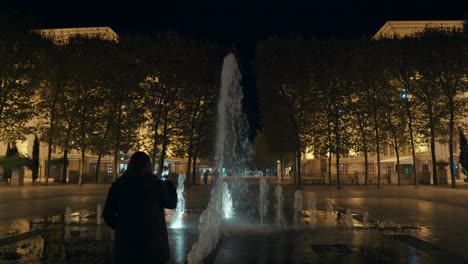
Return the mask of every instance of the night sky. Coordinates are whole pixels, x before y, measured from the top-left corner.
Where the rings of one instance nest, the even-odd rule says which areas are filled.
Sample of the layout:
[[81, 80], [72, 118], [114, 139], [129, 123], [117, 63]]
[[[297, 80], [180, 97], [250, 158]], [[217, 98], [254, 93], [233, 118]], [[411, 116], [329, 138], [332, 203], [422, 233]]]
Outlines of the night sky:
[[468, 1], [453, 0], [435, 1], [411, 1], [393, 0], [357, 1], [327, 0], [319, 1], [235, 1], [204, 1], [200, 0], [184, 1], [143, 1], [139, 0], [115, 1], [91, 1], [87, 0], [77, 1], [31, 1], [1, 0], [2, 5], [16, 9], [40, 21], [37, 27], [48, 28], [94, 26], [109, 26], [117, 32], [133, 31], [144, 33], [153, 33], [171, 31], [178, 32], [192, 38], [213, 40], [236, 48], [239, 53], [239, 60], [243, 73], [243, 83], [246, 99], [246, 107], [252, 127], [258, 126], [258, 117], [255, 81], [253, 64], [255, 41], [274, 36], [302, 35], [307, 38], [325, 39], [334, 38], [341, 39], [371, 37], [388, 20], [456, 20], [468, 18]]

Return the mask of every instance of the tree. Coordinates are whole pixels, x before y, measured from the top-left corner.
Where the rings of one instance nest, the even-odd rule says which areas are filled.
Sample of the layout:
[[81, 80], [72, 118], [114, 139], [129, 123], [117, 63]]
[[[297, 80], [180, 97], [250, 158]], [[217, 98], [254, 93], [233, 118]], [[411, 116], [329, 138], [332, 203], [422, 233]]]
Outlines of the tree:
[[416, 173], [416, 158], [415, 137], [414, 116], [416, 111], [414, 106], [415, 104], [414, 98], [412, 94], [414, 86], [414, 77], [417, 75], [413, 63], [415, 59], [414, 57], [415, 43], [414, 39], [409, 37], [401, 39], [396, 38], [385, 40], [387, 41], [386, 52], [387, 56], [386, 57], [387, 71], [395, 86], [401, 91], [400, 93], [401, 103], [404, 108], [407, 122], [407, 126], [413, 161], [412, 172], [414, 179], [415, 188], [418, 188], [418, 181]]
[[337, 187], [342, 189], [341, 180], [340, 157], [349, 152], [351, 140], [350, 130], [352, 113], [348, 100], [351, 96], [353, 84], [352, 61], [353, 42], [340, 42], [333, 40], [321, 44], [320, 49], [320, 53], [315, 61], [318, 66], [314, 73], [315, 82], [318, 88], [317, 93], [313, 96], [314, 100], [307, 102], [316, 106], [316, 112], [323, 112], [324, 118], [318, 119], [318, 123], [323, 123], [318, 127], [322, 127], [326, 133], [327, 150], [329, 154], [328, 160], [329, 181], [331, 185], [331, 166], [332, 156], [334, 153], [336, 160], [336, 173]]
[[40, 123], [38, 124], [38, 128], [41, 133], [41, 138], [47, 142], [47, 158], [45, 178], [47, 186], [50, 175], [50, 165], [52, 153], [52, 148], [54, 144], [54, 140], [57, 136], [57, 123], [61, 123], [58, 119], [58, 112], [59, 102], [65, 101], [63, 93], [67, 77], [69, 73], [68, 52], [66, 45], [56, 45], [50, 40], [47, 39], [42, 42], [40, 58], [41, 80], [42, 78], [38, 92], [38, 102], [36, 105], [36, 109]]
[[0, 140], [4, 142], [13, 142], [19, 140], [24, 140], [24, 136], [32, 132], [32, 129], [27, 124], [34, 116], [34, 99], [35, 93], [33, 89], [37, 84], [39, 79], [38, 74], [38, 50], [39, 36], [29, 31], [33, 22], [12, 10], [6, 9], [0, 9], [0, 56], [1, 60], [0, 67]]
[[183, 82], [180, 100], [181, 106], [176, 116], [177, 120], [175, 130], [175, 139], [172, 144], [173, 153], [180, 157], [187, 157], [187, 178], [192, 180], [187, 182], [195, 184], [196, 174], [196, 165], [200, 152], [201, 143], [205, 136], [209, 130], [215, 130], [215, 125], [210, 123], [210, 119], [215, 113], [216, 100], [218, 95], [222, 58], [221, 49], [217, 46], [211, 43], [195, 41], [191, 41], [179, 51], [186, 55], [182, 58], [185, 69], [181, 72], [180, 78]]
[[[276, 135], [281, 137], [278, 147], [287, 151], [295, 154], [294, 165], [295, 173], [294, 183], [302, 185], [301, 172], [302, 163], [301, 161], [302, 153], [307, 148], [310, 137], [315, 103], [314, 105], [317, 92], [317, 85], [314, 83], [315, 79], [311, 78], [314, 73], [311, 67], [315, 57], [314, 49], [312, 44], [300, 38], [293, 38], [284, 40], [272, 40], [262, 43], [257, 47], [258, 53], [256, 60], [260, 92], [260, 102], [262, 113], [264, 117], [265, 137], [273, 139]], [[274, 127], [279, 125], [283, 131], [280, 135], [274, 131]], [[279, 120], [282, 124], [276, 124]]]
[[468, 66], [468, 60], [467, 37], [461, 29], [428, 28], [416, 36], [430, 42], [429, 50], [432, 56], [430, 69], [430, 73], [433, 77], [429, 78], [435, 80], [434, 84], [442, 91], [442, 95], [445, 99], [445, 103], [447, 108], [449, 133], [448, 143], [449, 147], [449, 165], [452, 185], [452, 189], [456, 187], [454, 160], [454, 138], [457, 115], [457, 102], [459, 94], [468, 90], [468, 84], [465, 79]]

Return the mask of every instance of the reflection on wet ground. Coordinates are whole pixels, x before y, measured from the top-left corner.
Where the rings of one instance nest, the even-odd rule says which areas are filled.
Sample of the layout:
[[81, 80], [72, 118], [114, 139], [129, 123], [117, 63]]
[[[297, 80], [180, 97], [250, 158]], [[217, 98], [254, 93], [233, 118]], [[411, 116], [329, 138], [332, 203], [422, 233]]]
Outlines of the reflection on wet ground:
[[[465, 263], [463, 256], [455, 254], [431, 240], [425, 239], [428, 227], [417, 225], [406, 219], [386, 218], [382, 215], [372, 217], [368, 228], [363, 225], [362, 211], [358, 208], [353, 208], [353, 230], [347, 227], [345, 221], [345, 207], [335, 203], [335, 210], [329, 215], [321, 206], [325, 202], [320, 200], [315, 220], [311, 221], [309, 211], [302, 210], [297, 229], [289, 226], [277, 227], [271, 217], [269, 225], [260, 225], [258, 219], [251, 219], [243, 224], [240, 216], [226, 221], [222, 228], [222, 238], [215, 252], [205, 262], [210, 263], [442, 263]], [[112, 247], [113, 232], [106, 226], [96, 224], [96, 213], [91, 210], [80, 210], [71, 214], [71, 223], [66, 225], [64, 215], [57, 215], [44, 218], [24, 219], [0, 223], [0, 263], [109, 263]], [[190, 211], [184, 215], [185, 227], [177, 229], [168, 228], [169, 239], [173, 263], [184, 263], [188, 253], [198, 238], [198, 229], [199, 211]], [[167, 221], [172, 217], [168, 210]]]
[[[58, 215], [45, 218], [23, 219], [0, 223], [0, 263], [110, 263], [113, 235], [111, 230], [106, 225], [96, 225], [96, 213], [89, 210], [81, 210], [71, 214], [71, 224], [65, 224], [65, 216]], [[170, 245], [172, 252], [174, 263], [183, 263], [192, 245], [197, 238], [196, 225], [198, 221], [199, 214], [194, 213], [185, 216], [186, 226], [179, 229], [168, 229]]]

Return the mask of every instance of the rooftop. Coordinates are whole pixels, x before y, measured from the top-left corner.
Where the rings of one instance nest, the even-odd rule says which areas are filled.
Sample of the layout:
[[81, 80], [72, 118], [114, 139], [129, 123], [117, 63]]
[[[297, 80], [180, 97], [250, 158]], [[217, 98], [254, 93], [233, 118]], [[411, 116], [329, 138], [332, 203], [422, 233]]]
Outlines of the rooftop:
[[92, 38], [100, 38], [106, 40], [118, 41], [118, 35], [109, 27], [81, 27], [77, 28], [66, 28], [44, 29], [33, 30], [38, 33], [43, 37], [52, 39], [56, 44], [64, 44], [68, 43], [68, 42], [71, 37], [82, 36]]
[[417, 21], [387, 21], [373, 37], [374, 39], [378, 39], [384, 37], [394, 37], [392, 36], [400, 37], [404, 37], [412, 34], [418, 32], [423, 31], [426, 27], [430, 27], [455, 28], [462, 28], [465, 21], [463, 20], [419, 20]]

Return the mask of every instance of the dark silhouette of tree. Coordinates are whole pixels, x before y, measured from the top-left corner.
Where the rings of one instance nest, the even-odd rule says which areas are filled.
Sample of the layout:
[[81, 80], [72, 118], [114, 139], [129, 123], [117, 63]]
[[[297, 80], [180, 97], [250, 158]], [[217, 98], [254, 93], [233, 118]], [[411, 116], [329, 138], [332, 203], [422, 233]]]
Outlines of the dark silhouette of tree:
[[35, 133], [34, 138], [34, 140], [32, 154], [32, 178], [33, 182], [36, 182], [38, 178], [39, 168], [39, 141], [37, 136]]

